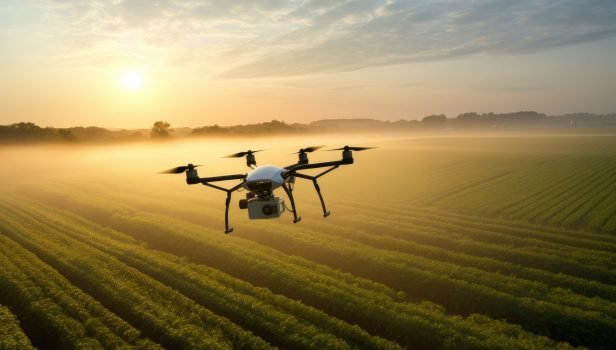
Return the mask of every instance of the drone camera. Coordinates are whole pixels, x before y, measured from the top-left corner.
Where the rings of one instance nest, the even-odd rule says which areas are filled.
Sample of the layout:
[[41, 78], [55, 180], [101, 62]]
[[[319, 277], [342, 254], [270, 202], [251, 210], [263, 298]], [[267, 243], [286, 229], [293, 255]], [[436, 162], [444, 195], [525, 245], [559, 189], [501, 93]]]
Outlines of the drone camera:
[[[269, 199], [254, 198], [249, 200], [246, 200], [245, 204], [247, 209], [248, 209], [249, 219], [267, 219], [280, 217], [285, 210], [284, 199], [277, 197], [273, 197]], [[240, 209], [243, 205], [242, 200], [240, 202]]]

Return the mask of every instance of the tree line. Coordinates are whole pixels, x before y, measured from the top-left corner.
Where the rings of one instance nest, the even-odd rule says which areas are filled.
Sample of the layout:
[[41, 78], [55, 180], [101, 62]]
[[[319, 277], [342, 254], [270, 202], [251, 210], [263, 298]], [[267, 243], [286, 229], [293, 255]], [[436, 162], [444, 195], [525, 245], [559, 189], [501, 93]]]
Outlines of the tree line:
[[216, 124], [192, 128], [182, 128], [183, 132], [176, 133], [169, 122], [160, 120], [153, 123], [151, 129], [132, 129], [112, 130], [96, 126], [63, 128], [43, 127], [30, 122], [23, 122], [0, 126], [0, 143], [62, 142], [66, 143], [89, 142], [128, 142], [154, 140], [162, 140], [185, 137], [213, 137], [294, 134], [307, 133], [389, 131], [393, 132], [450, 129], [454, 130], [471, 128], [488, 129], [576, 128], [581, 127], [616, 127], [616, 114], [601, 115], [585, 113], [580, 113], [551, 116], [533, 111], [522, 111], [510, 113], [482, 113], [470, 112], [460, 114], [454, 118], [449, 118], [444, 114], [428, 115], [419, 120], [402, 119], [397, 121], [385, 121], [374, 119], [332, 119], [320, 120], [305, 124], [299, 123], [288, 123], [277, 120], [253, 124], [226, 126]]

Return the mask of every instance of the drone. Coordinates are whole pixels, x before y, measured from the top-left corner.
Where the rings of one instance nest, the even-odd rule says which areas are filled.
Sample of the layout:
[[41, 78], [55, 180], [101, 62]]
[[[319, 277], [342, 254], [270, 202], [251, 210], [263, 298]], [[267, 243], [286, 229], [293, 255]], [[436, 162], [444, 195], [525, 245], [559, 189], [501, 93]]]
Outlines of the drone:
[[[199, 177], [196, 169], [199, 165], [190, 164], [162, 171], [163, 174], [186, 174], [186, 181], [188, 185], [200, 184], [226, 192], [225, 211], [225, 234], [233, 233], [233, 229], [229, 224], [229, 209], [232, 193], [236, 191], [247, 190], [246, 198], [239, 201], [239, 208], [248, 210], [248, 216], [250, 220], [279, 218], [286, 209], [293, 213], [293, 222], [297, 223], [302, 220], [298, 215], [293, 194], [294, 186], [296, 178], [311, 180], [319, 197], [324, 217], [328, 217], [331, 213], [327, 209], [318, 183], [318, 179], [343, 165], [354, 164], [353, 151], [361, 151], [371, 149], [375, 147], [356, 147], [346, 146], [328, 151], [342, 151], [342, 159], [333, 161], [314, 163], [309, 163], [308, 154], [320, 149], [325, 146], [314, 146], [301, 149], [293, 154], [298, 154], [298, 162], [289, 166], [279, 167], [269, 165], [257, 166], [255, 154], [264, 150], [251, 150], [240, 152], [226, 156], [228, 158], [240, 158], [245, 157], [247, 166], [252, 170], [246, 174], [237, 174], [209, 177]], [[284, 199], [274, 195], [274, 190], [280, 187], [284, 190], [291, 204], [291, 209], [287, 209]], [[215, 183], [239, 179], [239, 184], [229, 188], [222, 187]], [[299, 171], [320, 168], [328, 168], [317, 175], [307, 175]]]

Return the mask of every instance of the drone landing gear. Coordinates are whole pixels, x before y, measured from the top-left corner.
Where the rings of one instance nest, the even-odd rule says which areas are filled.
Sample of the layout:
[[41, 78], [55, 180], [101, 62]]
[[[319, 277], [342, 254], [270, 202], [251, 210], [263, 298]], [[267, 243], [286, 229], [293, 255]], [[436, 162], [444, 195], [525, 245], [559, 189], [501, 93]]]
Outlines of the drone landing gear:
[[228, 194], [227, 195], [225, 202], [225, 234], [229, 234], [229, 233], [233, 232], [233, 228], [229, 226], [229, 209], [231, 200], [231, 196], [233, 192], [239, 189], [245, 182], [246, 181], [242, 181], [241, 183], [229, 189], [214, 185], [207, 182], [203, 182], [204, 185], [220, 190], [224, 191]]
[[294, 198], [292, 193], [292, 189], [284, 183], [283, 183], [282, 187], [288, 196], [291, 203], [292, 211], [294, 218], [293, 223], [297, 223], [301, 221], [301, 217], [297, 217], [297, 210], [295, 205]]
[[232, 192], [228, 191], [225, 203], [225, 234], [229, 234], [229, 233], [233, 232], [233, 228], [229, 226], [228, 219], [228, 215], [231, 199], [231, 193]]
[[331, 213], [330, 211], [326, 210], [326, 207], [320, 190], [320, 186], [319, 186], [317, 181], [315, 177], [312, 181], [319, 197], [322, 207], [324, 215], [323, 213], [324, 218], [325, 217], [328, 217]]
[[306, 174], [295, 173], [294, 176], [301, 178], [307, 179], [312, 181], [320, 200], [323, 212], [323, 217], [328, 217], [332, 213], [326, 209], [326, 206], [323, 197], [321, 193], [320, 187], [318, 183], [318, 178], [338, 168], [338, 165], [337, 165], [315, 176], [305, 175]]

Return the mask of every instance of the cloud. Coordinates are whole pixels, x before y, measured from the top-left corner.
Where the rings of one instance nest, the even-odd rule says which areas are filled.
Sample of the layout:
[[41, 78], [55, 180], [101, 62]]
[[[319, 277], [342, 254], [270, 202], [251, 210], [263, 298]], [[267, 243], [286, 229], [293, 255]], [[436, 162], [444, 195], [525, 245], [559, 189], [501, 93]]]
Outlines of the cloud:
[[433, 0], [240, 0], [236, 1], [220, 0], [189, 1], [177, 0], [95, 0], [91, 1], [39, 0], [48, 8], [51, 31], [66, 43], [68, 56], [89, 57], [118, 53], [139, 55], [148, 59], [169, 55], [171, 61], [181, 58], [181, 62], [217, 62], [218, 72], [211, 73], [225, 79], [302, 75], [348, 71], [377, 66], [447, 59], [473, 55], [506, 55], [532, 53], [552, 48], [616, 36], [616, 0], [493, 0], [489, 1]]
[[[333, 16], [331, 20], [321, 21], [339, 8], [333, 8], [313, 19], [311, 24], [278, 40], [260, 46], [262, 55], [251, 61], [237, 66], [221, 74], [220, 78], [250, 78], [266, 76], [283, 76], [346, 71], [385, 65], [447, 59], [471, 55], [488, 54], [519, 54], [535, 52], [555, 47], [616, 36], [616, 1], [520, 1], [498, 0], [494, 1], [395, 1], [377, 4], [373, 2], [350, 2], [344, 4], [346, 8], [345, 17]], [[288, 46], [289, 39], [295, 36], [321, 38], [324, 31], [330, 34], [324, 39], [315, 39], [299, 48]]]
[[217, 53], [239, 47], [248, 40], [253, 40], [266, 31], [277, 36], [292, 29], [286, 22], [280, 22], [278, 18], [286, 16], [294, 9], [294, 2], [282, 0], [241, 0], [233, 1], [219, 0], [197, 1], [173, 0], [38, 0], [37, 4], [45, 14], [41, 21], [42, 34], [53, 38], [50, 42], [57, 56], [52, 57], [58, 65], [80, 68], [102, 64], [98, 57], [108, 57], [110, 63], [122, 61], [124, 57], [141, 57], [150, 64], [170, 65], [179, 61], [202, 65], [215, 61], [223, 61], [225, 67], [239, 61], [226, 61], [223, 56], [217, 57]]

